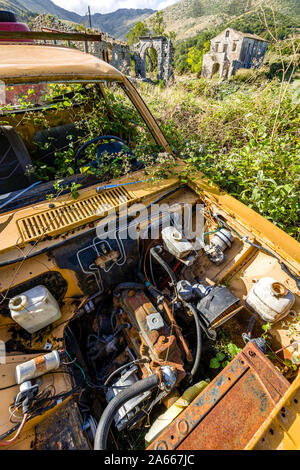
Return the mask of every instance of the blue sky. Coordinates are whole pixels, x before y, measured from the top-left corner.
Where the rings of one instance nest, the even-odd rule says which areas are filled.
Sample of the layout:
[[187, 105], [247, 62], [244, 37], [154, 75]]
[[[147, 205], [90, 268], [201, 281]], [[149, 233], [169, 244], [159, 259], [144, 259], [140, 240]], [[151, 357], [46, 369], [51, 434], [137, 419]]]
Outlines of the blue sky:
[[107, 0], [104, 2], [100, 0], [52, 0], [55, 4], [68, 10], [73, 11], [79, 14], [84, 15], [87, 11], [88, 5], [90, 5], [92, 13], [108, 13], [116, 10], [120, 8], [143, 8], [162, 9], [177, 2], [178, 0], [120, 0]]

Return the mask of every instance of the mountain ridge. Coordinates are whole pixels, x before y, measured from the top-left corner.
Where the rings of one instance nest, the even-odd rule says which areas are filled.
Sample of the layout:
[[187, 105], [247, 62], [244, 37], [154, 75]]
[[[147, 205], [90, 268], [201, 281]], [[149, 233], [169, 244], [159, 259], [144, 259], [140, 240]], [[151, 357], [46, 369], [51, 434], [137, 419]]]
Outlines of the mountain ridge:
[[[275, 12], [285, 16], [300, 26], [300, 0], [180, 0], [174, 4], [161, 10], [166, 24], [166, 32], [174, 31], [177, 39], [186, 39], [197, 35], [198, 33], [224, 25], [224, 27], [234, 20], [239, 20], [240, 24], [246, 16], [258, 10], [259, 5], [263, 5], [264, 9], [274, 7]], [[150, 22], [156, 11], [150, 8], [140, 9], [130, 9], [122, 8], [107, 14], [96, 13], [92, 14], [92, 27], [109, 34], [117, 39], [125, 40], [129, 29], [139, 21], [145, 21], [150, 27]], [[60, 7], [55, 4], [50, 0], [0, 0], [0, 9], [10, 9], [16, 12], [22, 20], [26, 20], [32, 18], [36, 14], [46, 13], [56, 16], [62, 20], [88, 25], [88, 15], [83, 16]]]
[[[60, 7], [55, 4], [50, 0], [0, 0], [0, 9], [13, 11], [19, 16], [20, 20], [28, 21], [38, 14], [46, 13], [57, 17], [62, 20], [69, 21], [88, 26], [88, 16], [78, 14]], [[92, 27], [98, 29], [111, 35], [118, 39], [126, 39], [126, 35], [130, 27], [134, 25], [137, 21], [142, 21], [155, 12], [155, 10], [149, 8], [141, 9], [130, 9], [122, 8], [110, 13], [105, 14], [97, 13], [91, 14]]]

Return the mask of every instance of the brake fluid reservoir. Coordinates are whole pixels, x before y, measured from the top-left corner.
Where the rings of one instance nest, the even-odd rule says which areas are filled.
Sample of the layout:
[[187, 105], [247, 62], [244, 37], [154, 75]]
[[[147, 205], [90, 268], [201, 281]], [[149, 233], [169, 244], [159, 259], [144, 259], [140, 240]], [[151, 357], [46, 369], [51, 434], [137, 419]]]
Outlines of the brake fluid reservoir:
[[164, 242], [166, 250], [179, 259], [186, 258], [193, 250], [193, 246], [190, 241], [187, 240], [179, 230], [172, 226], [164, 228], [161, 233], [162, 234], [162, 238]]
[[10, 310], [12, 319], [28, 332], [33, 333], [58, 320], [61, 316], [59, 305], [55, 299], [46, 287], [42, 285], [39, 285], [23, 293], [12, 298], [9, 303]]
[[286, 315], [287, 315], [294, 303], [295, 299], [294, 295], [281, 283], [272, 278], [266, 277], [256, 282], [246, 298], [246, 304], [253, 310], [258, 313], [263, 320], [267, 322], [273, 323], [282, 319]]

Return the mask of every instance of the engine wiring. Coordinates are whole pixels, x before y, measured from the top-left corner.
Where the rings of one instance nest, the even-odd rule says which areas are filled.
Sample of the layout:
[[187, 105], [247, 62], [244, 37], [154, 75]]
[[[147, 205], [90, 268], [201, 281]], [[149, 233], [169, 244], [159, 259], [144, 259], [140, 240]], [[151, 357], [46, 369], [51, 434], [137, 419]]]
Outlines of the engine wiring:
[[[3, 439], [1, 435], [0, 437], [0, 446], [6, 447], [11, 445], [14, 444], [20, 435], [23, 428], [24, 428], [25, 424], [28, 419], [30, 415], [26, 414], [24, 414], [22, 421], [18, 427], [17, 428], [17, 432], [15, 436], [9, 440], [5, 441], [1, 439]], [[13, 430], [12, 432], [14, 432]]]
[[[148, 371], [152, 369], [154, 363], [144, 356], [140, 358], [133, 354], [133, 359], [122, 364], [116, 351], [110, 352], [102, 361], [102, 355], [96, 366], [97, 355], [89, 350], [95, 346], [100, 348], [119, 335], [117, 339], [124, 346], [124, 339], [133, 325], [125, 320], [120, 324], [122, 309], [111, 302], [112, 307], [109, 318], [106, 313], [101, 314], [104, 305], [101, 299], [96, 309], [95, 320], [92, 325], [82, 330], [89, 332], [81, 340], [81, 322], [79, 328], [80, 343], [87, 344], [87, 361], [80, 348], [78, 353], [75, 347], [64, 351], [68, 359], [62, 362], [63, 369], [47, 372], [47, 374], [69, 374], [75, 384], [72, 388], [58, 394], [53, 383], [48, 385], [32, 398], [28, 412], [22, 412], [22, 403], [15, 402], [9, 406], [9, 417], [11, 424], [17, 424], [0, 436], [0, 446], [9, 446], [15, 443], [20, 436], [27, 422], [53, 408], [62, 401], [79, 392], [78, 404], [83, 417], [83, 431], [93, 408], [82, 401], [84, 392], [91, 390], [104, 392], [100, 397], [110, 403], [109, 396], [104, 394], [109, 391], [116, 392], [111, 400], [119, 401], [124, 406], [121, 396], [131, 396], [135, 399], [135, 394], [129, 391], [134, 389], [134, 384], [128, 385], [116, 385], [116, 377], [127, 369], [147, 363]], [[195, 343], [188, 366], [184, 372], [189, 383], [191, 383], [199, 370], [203, 347], [202, 329], [210, 340], [215, 339], [209, 332], [201, 318], [201, 312], [191, 303], [182, 299], [179, 295], [177, 286], [178, 270], [183, 262], [175, 257], [171, 261], [165, 262], [164, 249], [160, 239], [149, 242], [146, 247], [144, 239], [139, 247], [139, 271], [138, 275], [142, 280], [143, 284], [125, 282], [107, 291], [111, 299], [125, 289], [148, 291], [155, 299], [155, 307], [165, 316], [166, 312], [159, 308], [164, 304], [172, 306], [171, 321], [167, 325], [168, 333], [171, 337], [178, 334], [178, 326], [175, 321], [174, 314], [174, 304], [184, 314], [192, 319], [187, 333], [194, 335]], [[146, 417], [150, 423], [150, 414], [156, 404], [168, 393], [161, 388], [163, 383], [161, 373], [155, 372], [151, 375], [159, 374], [159, 380], [155, 376], [154, 384], [151, 389], [151, 398], [144, 399], [141, 406], [133, 416], [127, 417], [127, 430], [131, 430]], [[258, 249], [275, 258], [286, 273], [295, 280], [298, 288], [300, 288], [300, 278], [292, 274], [284, 263], [269, 250], [252, 242], [238, 233], [217, 215], [204, 210], [212, 222], [218, 221], [219, 227], [203, 233], [202, 238], [205, 247], [205, 237], [218, 232], [225, 226], [240, 239]], [[186, 186], [181, 185], [148, 205], [147, 209]], [[171, 341], [167, 347], [163, 363], [167, 365], [171, 353]], [[68, 322], [67, 327], [75, 338], [75, 334], [70, 325], [71, 321], [78, 320], [77, 315]], [[142, 379], [137, 379], [137, 389], [147, 377], [143, 374]], [[0, 388], [0, 391], [16, 387], [17, 383]], [[153, 264], [154, 260], [162, 269], [157, 273]], [[169, 276], [163, 280], [161, 274], [163, 270]], [[106, 333], [105, 322], [110, 324], [110, 330]], [[127, 259], [126, 252], [123, 246], [124, 264]], [[138, 371], [137, 377], [141, 375], [142, 368], [135, 367]], [[4, 440], [15, 432], [14, 438]], [[184, 354], [187, 360], [187, 351], [181, 348]], [[147, 270], [147, 261], [150, 272], [150, 278]], [[33, 257], [43, 251], [31, 254]], [[129, 330], [125, 334], [121, 334], [125, 329]], [[97, 396], [89, 391], [88, 395]], [[169, 282], [169, 288], [163, 290]], [[23, 260], [31, 257], [30, 253]], [[103, 414], [107, 413], [108, 404]], [[110, 373], [111, 367], [116, 368]], [[284, 349], [280, 348], [275, 354]], [[65, 242], [58, 242], [59, 246]], [[143, 339], [140, 346], [143, 347]], [[114, 420], [110, 418], [110, 424]]]

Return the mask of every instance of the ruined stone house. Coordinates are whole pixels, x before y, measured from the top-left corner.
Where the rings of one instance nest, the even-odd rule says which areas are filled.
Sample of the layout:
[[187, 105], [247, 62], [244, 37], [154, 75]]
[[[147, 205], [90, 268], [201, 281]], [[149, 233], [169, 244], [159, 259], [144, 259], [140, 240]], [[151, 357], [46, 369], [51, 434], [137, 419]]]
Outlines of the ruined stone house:
[[[124, 41], [117, 40], [106, 33], [95, 30], [92, 30], [93, 35], [99, 33], [99, 41], [95, 42], [73, 42], [69, 45], [88, 53], [92, 54], [109, 63], [125, 74], [129, 74], [131, 65], [131, 55], [129, 46]], [[64, 22], [53, 16], [45, 14], [41, 14], [32, 20], [30, 27], [32, 31], [73, 32], [77, 32], [80, 27], [79, 25]], [[59, 45], [65, 45], [65, 41], [55, 41]]]
[[255, 35], [236, 31], [231, 28], [228, 28], [211, 40], [210, 51], [203, 56], [202, 73], [203, 77], [211, 78], [218, 75], [221, 79], [226, 79], [235, 74], [238, 69], [243, 68], [249, 69], [253, 67], [257, 68], [262, 64], [268, 45], [268, 41]]

